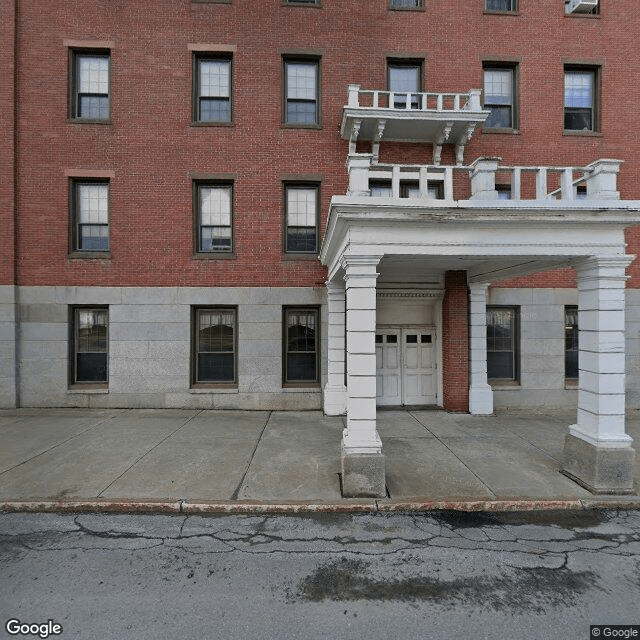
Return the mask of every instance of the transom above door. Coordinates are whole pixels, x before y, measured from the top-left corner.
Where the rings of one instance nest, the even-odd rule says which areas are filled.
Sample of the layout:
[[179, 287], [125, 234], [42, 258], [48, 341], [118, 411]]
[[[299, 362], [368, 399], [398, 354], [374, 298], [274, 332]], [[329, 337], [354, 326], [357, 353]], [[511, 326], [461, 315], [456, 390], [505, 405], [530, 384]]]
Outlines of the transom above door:
[[437, 403], [436, 356], [435, 344], [436, 340], [435, 330], [431, 327], [379, 327], [376, 332], [377, 404], [381, 406], [424, 405]]

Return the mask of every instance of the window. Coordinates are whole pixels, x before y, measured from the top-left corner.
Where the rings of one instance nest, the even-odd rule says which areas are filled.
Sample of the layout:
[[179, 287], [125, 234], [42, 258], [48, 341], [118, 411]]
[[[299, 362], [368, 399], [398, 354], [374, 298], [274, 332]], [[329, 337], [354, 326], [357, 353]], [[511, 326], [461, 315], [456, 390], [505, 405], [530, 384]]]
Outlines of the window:
[[487, 319], [487, 374], [489, 379], [500, 380], [517, 380], [519, 375], [518, 368], [518, 309], [511, 307], [487, 307], [486, 313]]
[[88, 52], [72, 51], [70, 64], [71, 72], [71, 88], [70, 115], [72, 119], [92, 121], [107, 121], [110, 116], [110, 57], [109, 52]]
[[593, 68], [574, 68], [566, 67], [564, 75], [564, 129], [568, 131], [597, 131], [597, 121], [595, 108], [596, 102], [596, 91], [597, 71]]
[[108, 206], [109, 194], [109, 187], [108, 182], [82, 181], [72, 181], [72, 250], [80, 252], [107, 252], [109, 248]]
[[393, 103], [393, 107], [399, 109], [418, 109], [420, 105], [420, 96], [416, 94], [422, 91], [422, 83], [423, 69], [421, 61], [388, 61], [387, 68], [388, 91], [394, 92]]
[[284, 383], [319, 383], [319, 359], [318, 355], [319, 339], [319, 310], [315, 308], [284, 308], [284, 337], [283, 344], [285, 353], [283, 358], [284, 364]]
[[306, 5], [317, 5], [319, 4], [319, 0], [284, 0], [284, 4], [297, 4]]
[[108, 308], [104, 307], [87, 308], [83, 307], [73, 307], [71, 311], [71, 383], [106, 383], [108, 378], [107, 370], [108, 340]]
[[219, 184], [195, 183], [196, 225], [196, 253], [232, 252], [232, 212], [233, 186], [229, 184]]
[[501, 200], [511, 200], [511, 185], [496, 185], [497, 197]]
[[578, 318], [578, 308], [575, 306], [565, 306], [565, 378], [572, 380], [577, 380], [579, 376], [578, 371], [578, 347], [579, 343]]
[[484, 108], [490, 110], [490, 114], [484, 124], [484, 128], [516, 129], [515, 109], [515, 89], [516, 67], [492, 67], [484, 66]]
[[598, 0], [585, 0], [579, 1], [565, 0], [565, 13], [572, 15], [599, 15], [599, 4]]
[[[390, 181], [386, 180], [371, 180], [369, 184], [371, 197], [393, 197], [392, 185]], [[400, 181], [400, 191], [399, 196], [402, 198], [420, 198], [420, 193], [419, 184], [414, 181]], [[444, 199], [443, 183], [439, 181], [428, 181], [427, 188], [428, 192], [427, 197], [431, 199]]]
[[231, 77], [232, 62], [230, 58], [220, 58], [204, 56], [196, 56], [194, 66], [194, 112], [193, 116], [194, 122], [215, 124], [220, 123], [230, 123], [232, 119], [231, 88]]
[[423, 0], [390, 0], [390, 9], [407, 9], [409, 10], [414, 9], [420, 9], [424, 7]]
[[485, 0], [485, 11], [510, 12], [515, 12], [518, 8], [517, 4], [517, 0]]
[[319, 185], [303, 184], [286, 184], [285, 189], [285, 214], [286, 218], [285, 247], [285, 252], [317, 253], [317, 242]]
[[237, 314], [235, 308], [196, 308], [194, 312], [193, 343], [193, 380], [194, 384], [203, 383], [236, 383], [236, 334]]
[[319, 61], [307, 59], [297, 60], [285, 59], [284, 64], [284, 123], [290, 125], [313, 126], [320, 124], [319, 95]]

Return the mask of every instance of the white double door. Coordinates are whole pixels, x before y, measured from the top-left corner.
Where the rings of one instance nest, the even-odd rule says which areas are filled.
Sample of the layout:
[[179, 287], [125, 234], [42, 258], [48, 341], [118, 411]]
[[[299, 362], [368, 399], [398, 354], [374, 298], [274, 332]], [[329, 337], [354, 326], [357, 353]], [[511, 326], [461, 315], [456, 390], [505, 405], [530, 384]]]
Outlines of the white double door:
[[432, 327], [419, 326], [417, 327], [388, 328], [378, 327], [376, 334], [377, 402], [380, 406], [437, 404], [436, 355], [436, 334]]

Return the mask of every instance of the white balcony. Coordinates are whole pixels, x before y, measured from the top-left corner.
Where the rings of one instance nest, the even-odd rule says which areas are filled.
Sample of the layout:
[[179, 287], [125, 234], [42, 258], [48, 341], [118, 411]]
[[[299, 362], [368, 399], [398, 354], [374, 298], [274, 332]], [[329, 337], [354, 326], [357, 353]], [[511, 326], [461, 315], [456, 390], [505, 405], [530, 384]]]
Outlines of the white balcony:
[[490, 112], [482, 109], [480, 99], [481, 89], [473, 89], [466, 93], [402, 93], [374, 90], [363, 90], [357, 85], [350, 85], [348, 89], [348, 103], [344, 109], [341, 127], [341, 136], [351, 142], [351, 153], [355, 152], [356, 140], [373, 141], [375, 157], [378, 153], [377, 146], [382, 141], [429, 143], [434, 144], [434, 164], [439, 164], [442, 144], [452, 144], [456, 146], [457, 163], [462, 165], [464, 148], [478, 126], [486, 120]]
[[595, 201], [620, 200], [617, 188], [617, 176], [621, 164], [619, 160], [601, 159], [583, 167], [531, 166], [512, 166], [500, 165], [500, 158], [480, 158], [467, 166], [377, 164], [373, 154], [350, 154], [348, 161], [349, 181], [348, 196], [372, 196], [403, 199], [404, 204], [417, 204], [431, 206], [444, 206], [460, 201], [468, 201], [480, 206], [530, 207], [537, 206], [554, 208], [568, 206], [590, 206]]

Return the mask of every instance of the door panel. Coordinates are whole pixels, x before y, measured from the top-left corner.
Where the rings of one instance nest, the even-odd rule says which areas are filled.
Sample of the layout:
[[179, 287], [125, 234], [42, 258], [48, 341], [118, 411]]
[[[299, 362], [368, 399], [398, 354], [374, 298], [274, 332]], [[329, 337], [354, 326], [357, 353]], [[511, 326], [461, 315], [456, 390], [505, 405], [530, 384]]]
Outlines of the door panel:
[[377, 385], [378, 406], [435, 404], [437, 400], [436, 391], [437, 387], [435, 359], [435, 335], [433, 330], [423, 327], [401, 328], [380, 329], [376, 335]]
[[401, 361], [400, 354], [401, 342], [400, 329], [391, 329], [376, 333], [377, 388], [378, 405], [398, 405], [402, 403], [401, 388]]

